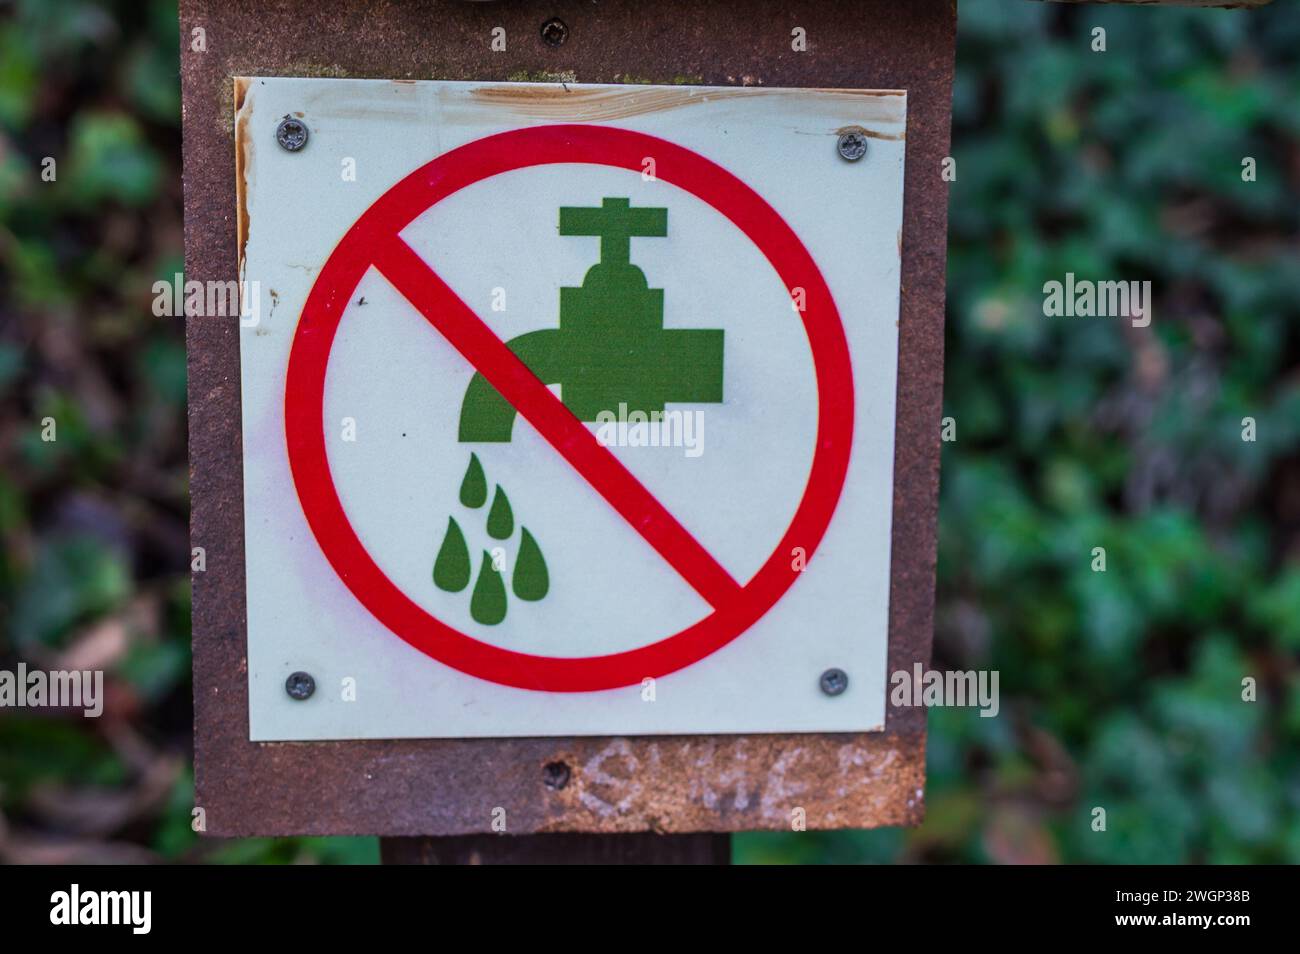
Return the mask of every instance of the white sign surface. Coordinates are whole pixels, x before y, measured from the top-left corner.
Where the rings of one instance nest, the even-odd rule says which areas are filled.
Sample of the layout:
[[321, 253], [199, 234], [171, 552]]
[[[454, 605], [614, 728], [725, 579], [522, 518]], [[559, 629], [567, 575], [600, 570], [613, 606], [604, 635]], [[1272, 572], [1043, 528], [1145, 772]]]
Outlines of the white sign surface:
[[[905, 114], [904, 92], [415, 82], [249, 78], [237, 81], [241, 264], [252, 307], [241, 328], [250, 721], [253, 740], [880, 730], [884, 726]], [[315, 680], [310, 698], [292, 699], [284, 682], [301, 671]], [[283, 120], [309, 134], [297, 151], [276, 140]]]

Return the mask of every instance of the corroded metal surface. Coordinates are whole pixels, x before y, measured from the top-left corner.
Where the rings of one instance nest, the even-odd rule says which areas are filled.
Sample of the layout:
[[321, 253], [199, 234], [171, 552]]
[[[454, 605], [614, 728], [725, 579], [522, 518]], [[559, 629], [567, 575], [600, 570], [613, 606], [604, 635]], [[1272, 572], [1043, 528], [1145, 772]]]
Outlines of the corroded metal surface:
[[[734, 4], [723, 1], [480, 4], [391, 0], [365, 4], [291, 0], [181, 0], [187, 279], [227, 281], [235, 277], [237, 250], [232, 76], [261, 74], [426, 79], [679, 83], [908, 89], [908, 115], [889, 655], [890, 671], [929, 661], [933, 600], [947, 193], [938, 171], [948, 149], [955, 10], [950, 0], [815, 0]], [[889, 709], [886, 732], [858, 735], [470, 740], [255, 744], [248, 741], [240, 428], [238, 327], [235, 319], [193, 318], [188, 327], [193, 545], [207, 548], [207, 569], [193, 579], [197, 799], [212, 834], [465, 834], [490, 831], [495, 809], [503, 809], [507, 831], [679, 832], [790, 828], [792, 809], [804, 808], [809, 829], [914, 824], [922, 817], [925, 712]], [[555, 15], [570, 31], [560, 47], [543, 42], [539, 26]], [[508, 51], [491, 52], [492, 28], [505, 27]], [[791, 50], [791, 29], [807, 30], [808, 52]], [[191, 48], [194, 29], [204, 30], [206, 52]], [[555, 785], [557, 761], [570, 769], [566, 784]]]

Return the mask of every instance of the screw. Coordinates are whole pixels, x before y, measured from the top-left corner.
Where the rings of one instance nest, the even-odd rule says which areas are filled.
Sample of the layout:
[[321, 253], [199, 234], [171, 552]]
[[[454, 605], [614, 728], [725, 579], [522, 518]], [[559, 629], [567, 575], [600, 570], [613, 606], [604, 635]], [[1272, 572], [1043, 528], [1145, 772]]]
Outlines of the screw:
[[568, 765], [562, 761], [554, 761], [546, 764], [543, 769], [543, 782], [546, 787], [553, 790], [559, 790], [566, 787], [571, 777], [571, 771]]
[[293, 673], [286, 679], [285, 688], [288, 695], [292, 698], [299, 701], [305, 700], [312, 696], [315, 690], [315, 680], [308, 672], [298, 671]]
[[568, 27], [559, 17], [553, 17], [541, 24], [540, 35], [544, 42], [551, 46], [557, 47], [563, 44], [568, 36]]
[[307, 144], [308, 132], [306, 124], [297, 118], [286, 116], [278, 125], [276, 129], [276, 138], [279, 145], [287, 151], [294, 152], [301, 150]]
[[837, 151], [842, 158], [848, 161], [858, 161], [866, 155], [868, 144], [864, 131], [855, 129], [844, 132], [839, 136], [837, 144]]
[[848, 684], [848, 675], [840, 668], [831, 668], [821, 674], [819, 682], [822, 692], [829, 696], [837, 696], [846, 691]]

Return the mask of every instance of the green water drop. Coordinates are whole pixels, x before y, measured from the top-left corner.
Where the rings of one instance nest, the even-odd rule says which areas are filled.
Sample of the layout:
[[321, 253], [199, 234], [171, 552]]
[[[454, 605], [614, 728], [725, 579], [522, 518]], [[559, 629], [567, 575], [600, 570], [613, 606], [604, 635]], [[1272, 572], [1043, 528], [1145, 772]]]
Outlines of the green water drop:
[[467, 469], [460, 488], [460, 502], [464, 505], [471, 508], [478, 508], [485, 503], [487, 496], [487, 486], [484, 471], [476, 455], [472, 453]]
[[449, 518], [448, 526], [433, 568], [433, 581], [439, 588], [449, 592], [459, 592], [468, 585], [472, 568], [465, 538], [454, 518]]
[[525, 526], [521, 531], [521, 541], [512, 580], [513, 593], [520, 599], [530, 601], [540, 600], [547, 594], [549, 587], [549, 579], [546, 564], [538, 544]]
[[492, 504], [487, 521], [487, 531], [492, 538], [500, 540], [506, 540], [513, 534], [514, 522], [512, 511], [508, 500], [502, 488], [498, 485], [495, 491]]
[[494, 625], [499, 623], [505, 618], [507, 607], [507, 596], [505, 587], [500, 574], [493, 565], [491, 555], [485, 550], [471, 599], [470, 608], [472, 618], [477, 622], [484, 625]]

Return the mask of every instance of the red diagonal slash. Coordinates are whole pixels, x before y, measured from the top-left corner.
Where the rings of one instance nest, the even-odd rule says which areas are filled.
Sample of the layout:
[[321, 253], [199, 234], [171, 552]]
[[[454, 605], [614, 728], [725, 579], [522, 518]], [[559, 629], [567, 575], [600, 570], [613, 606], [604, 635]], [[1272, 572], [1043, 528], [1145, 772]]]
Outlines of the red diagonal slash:
[[399, 236], [390, 236], [372, 250], [373, 263], [397, 289], [577, 471], [714, 609], [720, 609], [740, 595], [740, 585], [604, 445], [600, 442], [454, 292]]

